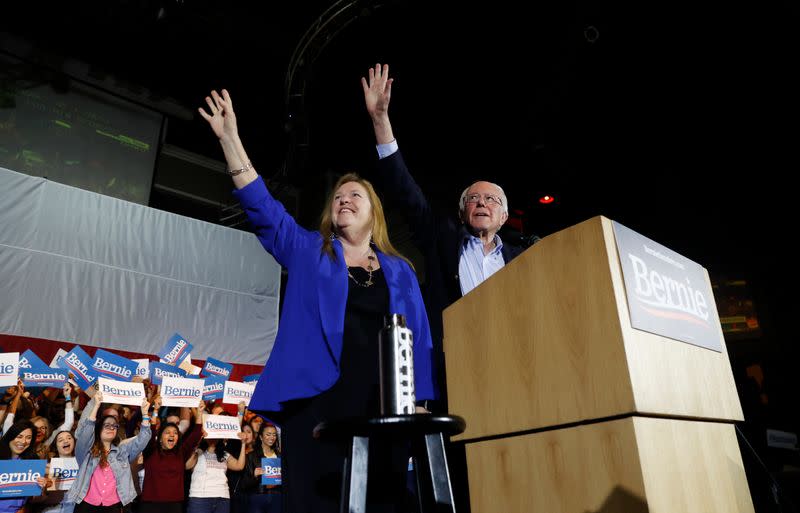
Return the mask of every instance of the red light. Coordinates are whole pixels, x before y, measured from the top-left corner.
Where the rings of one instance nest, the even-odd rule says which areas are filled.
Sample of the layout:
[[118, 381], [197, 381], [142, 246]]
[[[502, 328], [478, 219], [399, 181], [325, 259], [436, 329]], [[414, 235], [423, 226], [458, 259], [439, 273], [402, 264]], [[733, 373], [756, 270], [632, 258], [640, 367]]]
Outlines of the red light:
[[549, 195], [545, 195], [541, 197], [540, 197], [538, 201], [542, 204], [549, 204], [553, 203], [555, 200], [554, 196]]

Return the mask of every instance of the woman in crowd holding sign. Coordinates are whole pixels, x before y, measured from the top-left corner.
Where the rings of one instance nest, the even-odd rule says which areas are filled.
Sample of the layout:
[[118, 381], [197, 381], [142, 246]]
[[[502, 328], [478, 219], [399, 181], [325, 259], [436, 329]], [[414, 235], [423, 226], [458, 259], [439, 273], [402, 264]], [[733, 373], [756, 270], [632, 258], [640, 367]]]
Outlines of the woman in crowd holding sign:
[[56, 434], [65, 431], [70, 431], [74, 424], [74, 411], [71, 397], [72, 385], [67, 382], [62, 386], [65, 401], [64, 406], [64, 422], [54, 430], [51, 430], [51, 426], [47, 418], [42, 416], [37, 416], [31, 419], [37, 429], [35, 441], [35, 449], [40, 458], [46, 458], [51, 444], [54, 440]]
[[97, 422], [97, 414], [103, 399], [102, 394], [99, 390], [94, 393], [94, 403], [90, 412], [84, 411], [88, 419], [80, 421], [76, 434], [76, 457], [80, 466], [76, 480], [67, 496], [67, 500], [76, 503], [75, 511], [79, 513], [86, 512], [96, 513], [109, 512], [118, 513], [136, 498], [136, 491], [131, 472], [130, 465], [145, 448], [151, 437], [149, 410], [150, 405], [146, 398], [142, 403], [142, 421], [138, 435], [128, 443], [120, 444], [119, 427], [118, 419], [111, 415], [105, 415]]
[[161, 425], [157, 437], [153, 438], [144, 452], [144, 464], [145, 474], [141, 500], [138, 510], [139, 513], [182, 513], [184, 505], [185, 497], [184, 479], [186, 462], [191, 457], [201, 438], [203, 414], [205, 407], [205, 402], [201, 399], [198, 407], [194, 409], [196, 424], [183, 439], [177, 423], [169, 422]]
[[273, 484], [262, 484], [262, 477], [264, 473], [263, 458], [271, 459], [273, 468], [280, 468], [280, 445], [276, 426], [270, 423], [263, 423], [258, 438], [258, 442], [255, 446], [253, 451], [248, 454], [241, 486], [241, 490], [248, 495], [248, 512], [269, 513], [282, 513], [282, 502], [280, 476], [272, 478]]
[[[337, 512], [345, 451], [313, 440], [312, 430], [320, 421], [380, 414], [377, 337], [388, 313], [403, 314], [413, 335], [413, 347], [416, 400], [434, 399], [431, 365], [432, 345], [429, 325], [416, 274], [408, 261], [394, 249], [389, 239], [382, 205], [371, 184], [354, 174], [343, 175], [334, 186], [322, 213], [319, 231], [310, 231], [299, 225], [269, 191], [248, 158], [240, 138], [230, 95], [224, 89], [221, 95], [214, 91], [205, 99], [209, 110], [198, 109], [220, 141], [238, 198], [263, 247], [288, 271], [285, 300], [274, 346], [250, 401], [249, 408], [280, 423], [285, 451], [282, 459], [284, 507], [293, 513]], [[408, 455], [394, 463], [391, 496], [401, 495], [403, 490]]]
[[[49, 447], [49, 455], [48, 474], [51, 480], [46, 499], [33, 510], [39, 513], [72, 513], [75, 505], [66, 500], [66, 495], [74, 482], [76, 477], [65, 471], [69, 463], [76, 465], [74, 454], [75, 448], [75, 440], [71, 431], [61, 430], [54, 433], [52, 442]], [[55, 462], [59, 462], [64, 467], [59, 467]]]
[[[225, 441], [220, 439], [204, 439], [186, 463], [186, 470], [192, 470], [192, 475], [187, 508], [187, 513], [205, 513], [209, 512], [226, 513], [230, 512], [230, 494], [227, 477], [227, 470], [238, 471], [244, 469], [246, 454], [246, 443], [241, 443], [238, 459], [225, 451]], [[245, 437], [244, 433], [240, 431], [238, 435], [239, 439], [243, 441]]]
[[[19, 421], [11, 426], [2, 437], [0, 440], [0, 460], [37, 459], [37, 456], [33, 448], [32, 443], [34, 436], [35, 428], [31, 422], [27, 421]], [[0, 498], [0, 513], [15, 513], [24, 509], [26, 503], [30, 497], [25, 496], [21, 497]], [[36, 479], [37, 484], [44, 490], [47, 482], [46, 478], [42, 475]]]

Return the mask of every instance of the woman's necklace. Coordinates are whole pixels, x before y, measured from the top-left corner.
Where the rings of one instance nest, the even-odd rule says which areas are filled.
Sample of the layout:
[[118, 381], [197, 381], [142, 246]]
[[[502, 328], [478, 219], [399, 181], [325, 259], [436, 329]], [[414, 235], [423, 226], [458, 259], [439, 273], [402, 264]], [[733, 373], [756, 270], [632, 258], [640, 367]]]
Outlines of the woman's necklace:
[[352, 274], [348, 266], [348, 275], [350, 279], [352, 279], [355, 284], [362, 287], [371, 287], [374, 283], [372, 279], [374, 268], [372, 263], [375, 259], [374, 253], [367, 256], [368, 262], [366, 269], [368, 272], [368, 279], [363, 283], [358, 281]]

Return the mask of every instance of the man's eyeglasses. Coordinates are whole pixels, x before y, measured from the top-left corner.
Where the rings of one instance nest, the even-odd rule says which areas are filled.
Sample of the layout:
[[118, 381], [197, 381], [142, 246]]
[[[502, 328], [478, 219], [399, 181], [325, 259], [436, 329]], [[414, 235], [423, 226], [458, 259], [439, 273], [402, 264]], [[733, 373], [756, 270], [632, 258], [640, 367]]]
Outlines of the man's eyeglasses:
[[119, 426], [118, 424], [106, 423], [101, 427], [106, 430], [116, 430], [120, 427]]
[[501, 206], [503, 205], [502, 200], [499, 196], [491, 194], [484, 194], [474, 193], [472, 194], [468, 194], [465, 198], [465, 203], [477, 203], [481, 201], [481, 198], [483, 198], [483, 202], [487, 205], [496, 205]]

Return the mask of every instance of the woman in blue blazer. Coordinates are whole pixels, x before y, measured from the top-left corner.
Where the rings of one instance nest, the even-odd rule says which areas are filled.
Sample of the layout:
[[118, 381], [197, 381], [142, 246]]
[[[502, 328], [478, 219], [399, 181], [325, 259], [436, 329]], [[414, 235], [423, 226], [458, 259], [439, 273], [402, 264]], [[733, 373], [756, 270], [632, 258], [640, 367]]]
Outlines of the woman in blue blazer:
[[[284, 510], [294, 513], [337, 511], [344, 451], [313, 440], [311, 432], [319, 421], [379, 413], [377, 337], [386, 314], [403, 314], [413, 335], [416, 400], [434, 399], [430, 329], [416, 275], [410, 263], [391, 246], [381, 203], [370, 183], [353, 174], [344, 175], [335, 185], [322, 214], [319, 232], [303, 229], [271, 195], [248, 159], [238, 134], [235, 115], [229, 93], [223, 90], [221, 95], [214, 91], [206, 99], [208, 110], [198, 109], [221, 143], [238, 198], [265, 249], [289, 272], [276, 341], [250, 402], [250, 408], [278, 421], [282, 425]], [[396, 463], [394, 476], [370, 481], [370, 498], [403, 493], [403, 471], [408, 457], [396, 454], [386, 456]]]

